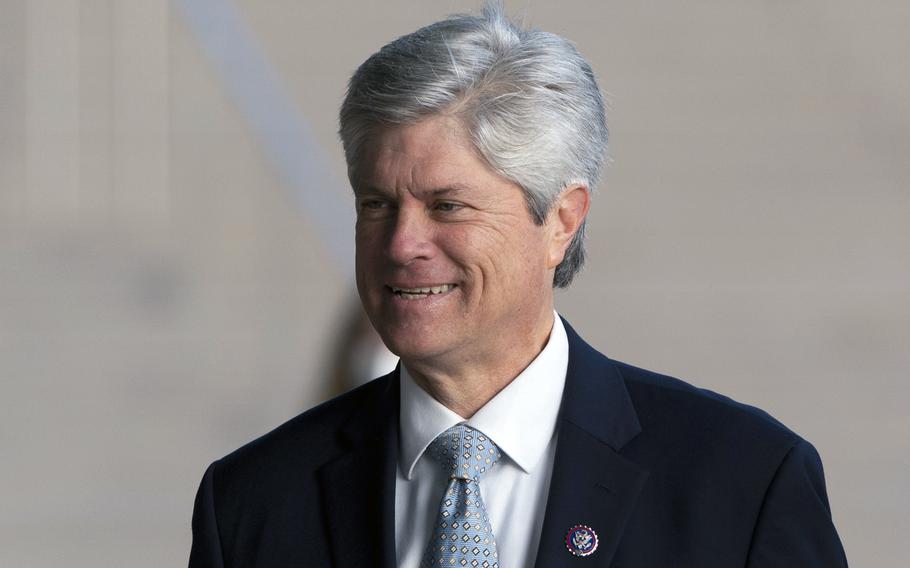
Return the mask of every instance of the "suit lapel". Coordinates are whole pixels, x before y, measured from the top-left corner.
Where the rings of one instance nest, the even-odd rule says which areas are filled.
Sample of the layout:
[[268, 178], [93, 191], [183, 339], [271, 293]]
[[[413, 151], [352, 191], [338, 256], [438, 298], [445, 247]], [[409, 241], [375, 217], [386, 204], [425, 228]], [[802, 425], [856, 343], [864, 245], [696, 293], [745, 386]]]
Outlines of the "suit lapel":
[[342, 568], [369, 566], [396, 567], [394, 503], [398, 444], [398, 369], [384, 379], [389, 383], [382, 396], [370, 401], [368, 407], [354, 413], [342, 433], [344, 452], [319, 470], [319, 480], [323, 495], [327, 521], [327, 530], [335, 566]]
[[[626, 522], [633, 510], [638, 495], [648, 475], [646, 471], [620, 455], [619, 450], [640, 432], [640, 425], [621, 376], [611, 361], [589, 346], [564, 321], [569, 341], [569, 364], [560, 417], [557, 449], [536, 562], [536, 567], [568, 566], [577, 562], [581, 566], [606, 568], [610, 564], [622, 537]], [[577, 525], [585, 525], [594, 530], [598, 538], [598, 548], [588, 557], [575, 557], [567, 550], [566, 537], [570, 529]]]

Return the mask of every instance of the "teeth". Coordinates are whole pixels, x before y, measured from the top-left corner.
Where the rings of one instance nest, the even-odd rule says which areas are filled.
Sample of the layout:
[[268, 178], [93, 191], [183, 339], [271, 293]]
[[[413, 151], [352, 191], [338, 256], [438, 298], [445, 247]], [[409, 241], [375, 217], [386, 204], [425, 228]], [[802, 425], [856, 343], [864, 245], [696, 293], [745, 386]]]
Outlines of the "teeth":
[[421, 297], [432, 294], [440, 294], [448, 291], [455, 287], [453, 284], [444, 284], [446, 285], [416, 288], [392, 288], [393, 292], [397, 294], [400, 294], [409, 299]]

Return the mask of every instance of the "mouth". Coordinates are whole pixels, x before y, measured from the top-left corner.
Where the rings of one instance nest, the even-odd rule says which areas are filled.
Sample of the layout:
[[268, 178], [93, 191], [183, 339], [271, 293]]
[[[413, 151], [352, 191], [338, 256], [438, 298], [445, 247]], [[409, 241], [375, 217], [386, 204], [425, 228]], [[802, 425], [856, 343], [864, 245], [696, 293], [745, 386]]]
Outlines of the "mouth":
[[432, 296], [446, 294], [458, 286], [455, 284], [442, 284], [432, 286], [409, 288], [401, 288], [392, 286], [388, 286], [392, 293], [401, 298], [408, 300], [418, 300]]

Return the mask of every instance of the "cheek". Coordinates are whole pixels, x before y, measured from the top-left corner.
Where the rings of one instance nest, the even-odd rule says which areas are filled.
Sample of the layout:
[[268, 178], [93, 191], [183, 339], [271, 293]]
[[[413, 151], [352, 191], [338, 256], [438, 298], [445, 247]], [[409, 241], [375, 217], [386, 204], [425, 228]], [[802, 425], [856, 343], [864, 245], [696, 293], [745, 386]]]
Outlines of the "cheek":
[[503, 263], [508, 262], [509, 257], [507, 240], [499, 233], [484, 227], [461, 227], [457, 230], [449, 233], [446, 238], [447, 248], [447, 255], [458, 264], [462, 266], [469, 274], [476, 273], [476, 277], [487, 279], [499, 271], [503, 269]]
[[537, 226], [521, 233], [511, 249], [511, 258], [504, 260], [510, 264], [511, 272], [512, 286], [520, 289], [526, 294], [537, 294], [537, 290], [545, 287], [545, 283], [549, 271], [547, 262], [548, 252], [541, 232]]
[[382, 239], [381, 232], [374, 226], [368, 226], [358, 223], [355, 227], [355, 259], [358, 266], [363, 263], [367, 264], [375, 262], [381, 250], [381, 245]]
[[479, 272], [479, 277], [489, 284], [495, 282], [501, 289], [525, 288], [536, 283], [540, 278], [539, 273], [545, 270], [546, 251], [543, 246], [539, 231], [523, 227], [519, 228], [511, 227], [507, 230], [478, 232], [465, 242], [464, 249], [472, 260], [470, 268]]
[[371, 277], [379, 274], [378, 267], [378, 263], [381, 259], [380, 254], [380, 250], [375, 241], [358, 232], [355, 238], [355, 278], [358, 291], [362, 297], [371, 287], [367, 284], [371, 281]]

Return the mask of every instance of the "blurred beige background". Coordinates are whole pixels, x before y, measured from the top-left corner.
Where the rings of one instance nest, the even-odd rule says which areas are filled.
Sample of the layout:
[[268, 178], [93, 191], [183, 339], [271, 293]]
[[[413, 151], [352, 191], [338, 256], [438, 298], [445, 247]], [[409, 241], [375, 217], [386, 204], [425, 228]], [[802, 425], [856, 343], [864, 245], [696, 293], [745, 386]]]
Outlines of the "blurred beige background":
[[[186, 563], [193, 495], [206, 464], [330, 395], [332, 358], [355, 297], [350, 283], [351, 207], [334, 117], [348, 76], [361, 61], [387, 41], [452, 12], [476, 10], [480, 2], [389, 0], [382, 2], [270, 0], [0, 0], [0, 566], [178, 566]], [[611, 100], [611, 166], [598, 192], [591, 217], [590, 265], [575, 285], [558, 296], [558, 308], [589, 341], [617, 359], [668, 373], [764, 408], [817, 445], [824, 459], [834, 516], [853, 566], [904, 567], [910, 522], [910, 132], [910, 4], [903, 1], [612, 2], [512, 0], [506, 7], [528, 23], [572, 38], [590, 60]]]

